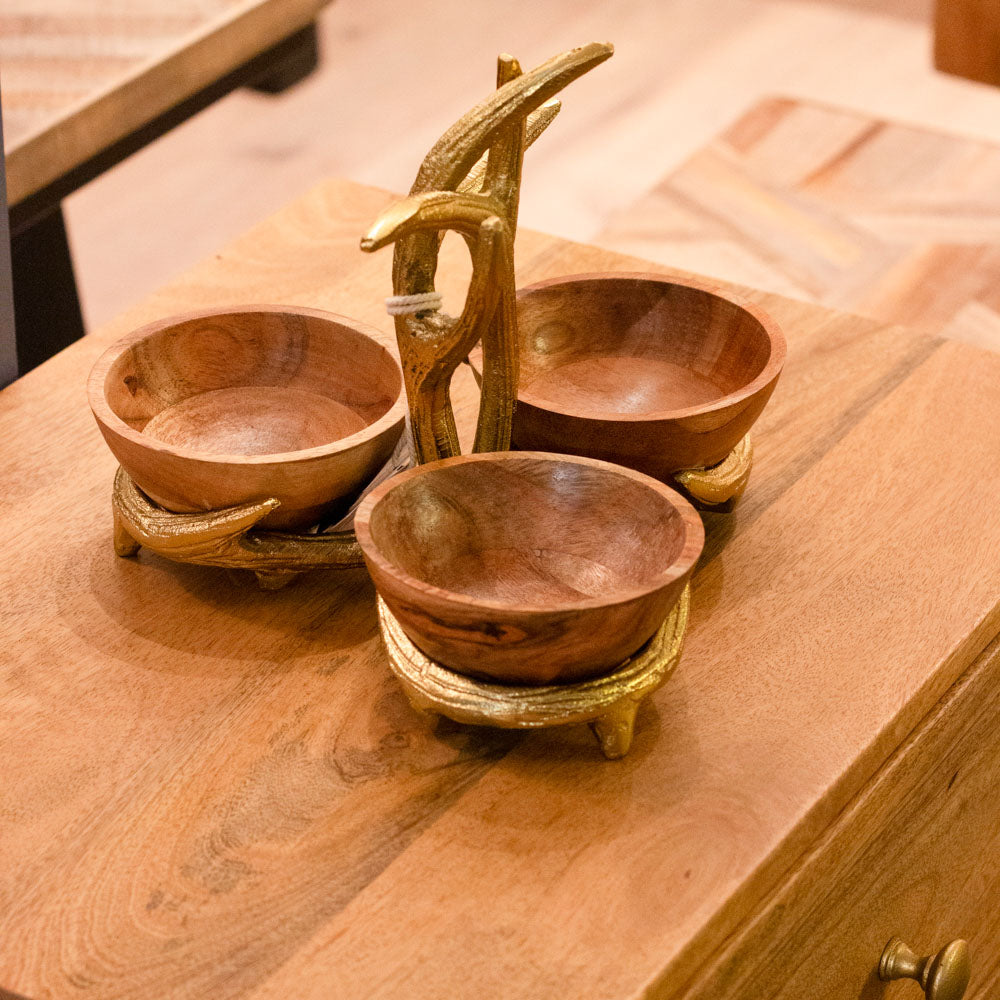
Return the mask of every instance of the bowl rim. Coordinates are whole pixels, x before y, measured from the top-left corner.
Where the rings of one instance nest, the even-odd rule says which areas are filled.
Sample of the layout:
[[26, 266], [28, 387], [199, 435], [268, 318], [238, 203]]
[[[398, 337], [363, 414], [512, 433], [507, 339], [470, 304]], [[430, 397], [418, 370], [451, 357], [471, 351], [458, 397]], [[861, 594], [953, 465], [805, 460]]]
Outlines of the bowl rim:
[[[251, 303], [177, 313], [141, 326], [117, 340], [101, 354], [92, 367], [87, 380], [88, 401], [98, 424], [147, 451], [188, 460], [228, 465], [276, 465], [328, 457], [347, 451], [376, 438], [397, 423], [404, 421], [407, 404], [403, 374], [398, 358], [382, 341], [380, 330], [342, 314], [301, 306]], [[112, 410], [105, 393], [106, 380], [112, 366], [132, 346], [170, 327], [194, 320], [247, 313], [284, 313], [333, 322], [365, 337], [383, 349], [399, 375], [399, 392], [389, 409], [374, 422], [346, 437], [321, 445], [294, 451], [247, 455], [212, 452], [170, 445], [135, 430]]]
[[[692, 571], [704, 548], [704, 527], [698, 512], [680, 493], [654, 478], [611, 462], [583, 457], [536, 451], [507, 451], [461, 455], [416, 466], [392, 477], [365, 496], [355, 514], [354, 525], [357, 538], [366, 560], [371, 560], [380, 570], [414, 590], [470, 609], [497, 610], [513, 614], [558, 614], [573, 611], [616, 607], [655, 593]], [[667, 501], [679, 515], [684, 528], [684, 538], [678, 557], [645, 586], [616, 590], [613, 597], [582, 598], [557, 604], [523, 604], [494, 599], [473, 597], [428, 583], [407, 573], [383, 555], [372, 534], [370, 520], [376, 506], [394, 489], [410, 481], [443, 468], [460, 465], [525, 459], [540, 462], [579, 465], [629, 479], [651, 490]]]
[[554, 277], [533, 283], [517, 290], [518, 301], [535, 292], [558, 286], [581, 282], [635, 280], [694, 289], [731, 303], [751, 315], [763, 328], [770, 344], [770, 355], [762, 371], [746, 385], [709, 403], [677, 409], [630, 413], [612, 410], [582, 410], [570, 407], [556, 406], [544, 398], [519, 385], [517, 393], [518, 401], [541, 410], [583, 420], [635, 423], [680, 419], [708, 414], [727, 408], [749, 399], [775, 380], [781, 374], [787, 353], [787, 343], [781, 328], [769, 313], [751, 300], [746, 294], [708, 279], [701, 280], [680, 274], [633, 271], [610, 271], [606, 272], [585, 272]]

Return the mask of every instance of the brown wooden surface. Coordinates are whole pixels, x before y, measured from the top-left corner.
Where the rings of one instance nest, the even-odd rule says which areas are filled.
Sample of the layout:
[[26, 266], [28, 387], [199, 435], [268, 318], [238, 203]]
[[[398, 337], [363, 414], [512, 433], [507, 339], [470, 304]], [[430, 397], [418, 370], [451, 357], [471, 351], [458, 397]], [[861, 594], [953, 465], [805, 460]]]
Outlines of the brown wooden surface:
[[[655, 997], [677, 997], [733, 932], [761, 911], [768, 894], [997, 632], [1000, 528], [994, 503], [1000, 357], [768, 294], [752, 294], [789, 333], [789, 353], [782, 383], [755, 429], [755, 475], [735, 515], [712, 519], [694, 585], [692, 625], [678, 672], [641, 712], [630, 757], [604, 764], [585, 729], [516, 736], [444, 726], [432, 732], [409, 710], [379, 647], [372, 588], [362, 573], [311, 577], [277, 593], [259, 593], [246, 575], [112, 555], [108, 499], [115, 465], [87, 411], [83, 386], [88, 368], [112, 338], [168, 312], [259, 298], [344, 312], [392, 334], [380, 300], [389, 290], [390, 257], [364, 257], [356, 241], [389, 196], [337, 181], [316, 190], [103, 331], [84, 339], [0, 393], [1, 440], [26, 444], [2, 452], [3, 736], [7, 766], [0, 792], [0, 985], [29, 996], [178, 997], [636, 997], [655, 982]], [[522, 231], [518, 249], [519, 283], [579, 271], [644, 269], [640, 261]], [[459, 391], [459, 419], [470, 428], [471, 377]], [[454, 275], [448, 251], [440, 274]], [[445, 297], [461, 290], [446, 277]]]
[[[85, 315], [95, 329], [286, 203], [289, 197], [334, 174], [400, 191], [409, 189], [415, 167], [444, 128], [489, 90], [498, 49], [506, 45], [527, 67], [587, 39], [610, 39], [618, 52], [608, 64], [572, 86], [556, 131], [532, 148], [520, 207], [522, 225], [590, 242], [613, 213], [625, 208], [763, 97], [787, 92], [880, 116], [1000, 142], [1000, 88], [980, 86], [934, 71], [930, 55], [934, 0], [626, 0], [583, 7], [572, 0], [550, 0], [500, 5], [447, 0], [430, 7], [405, 0], [367, 0], [363, 3], [330, 3], [318, 18], [324, 60], [307, 82], [272, 102], [242, 88], [78, 192], [66, 206]], [[220, 197], [220, 177], [229, 191], [252, 192], [252, 197]], [[364, 80], [364, 100], [345, 101]]]
[[937, 0], [935, 10], [934, 64], [937, 69], [977, 81], [1000, 86], [1000, 8], [995, 0]]
[[796, 100], [775, 98], [763, 101], [677, 169], [604, 229], [597, 241], [605, 247], [896, 323], [910, 325], [1000, 350], [1000, 146], [880, 120], [854, 112]]
[[0, 60], [3, 66], [3, 91], [8, 203], [12, 206], [310, 22], [328, 0], [173, 0], [168, 6], [158, 3], [105, 4], [91, 0], [69, 0], [54, 6], [46, 0], [6, 0], [0, 15]]
[[547, 684], [604, 674], [632, 655], [660, 628], [685, 588], [704, 545], [702, 522], [692, 506], [667, 486], [629, 470], [588, 459], [521, 451], [516, 453], [462, 455], [406, 472], [375, 489], [361, 504], [354, 519], [357, 536], [378, 591], [411, 640], [430, 658], [459, 672], [517, 684]]

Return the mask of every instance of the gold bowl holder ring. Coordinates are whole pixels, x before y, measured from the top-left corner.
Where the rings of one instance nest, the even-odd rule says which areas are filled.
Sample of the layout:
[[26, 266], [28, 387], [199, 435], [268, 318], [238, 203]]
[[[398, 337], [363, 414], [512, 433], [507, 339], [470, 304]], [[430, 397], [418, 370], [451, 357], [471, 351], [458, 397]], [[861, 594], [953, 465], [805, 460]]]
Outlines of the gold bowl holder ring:
[[534, 729], [588, 722], [607, 759], [618, 759], [627, 754], [632, 744], [635, 716], [642, 700], [669, 680], [680, 659], [689, 613], [691, 586], [687, 587], [657, 633], [638, 651], [611, 672], [587, 681], [545, 686], [517, 686], [484, 682], [454, 672], [429, 659], [413, 644], [381, 598], [377, 600], [380, 628], [392, 671], [399, 680], [414, 710], [429, 716], [440, 715], [461, 723], [511, 729]]

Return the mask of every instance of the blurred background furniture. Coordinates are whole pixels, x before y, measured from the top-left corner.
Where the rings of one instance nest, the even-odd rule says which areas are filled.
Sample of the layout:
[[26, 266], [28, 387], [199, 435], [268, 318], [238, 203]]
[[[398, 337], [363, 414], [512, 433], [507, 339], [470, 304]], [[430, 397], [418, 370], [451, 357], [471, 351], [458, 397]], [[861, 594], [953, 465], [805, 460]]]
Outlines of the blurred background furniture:
[[[6, 199], [6, 188], [4, 162], [0, 156], [0, 389], [17, 377], [17, 355], [14, 321], [13, 292], [11, 274], [9, 226]], [[0, 149], [3, 144], [2, 112], [0, 114]], [[2, 109], [2, 99], [0, 99], [0, 109]]]
[[105, 5], [73, 0], [55, 6], [38, 0], [9, 0], [0, 14], [0, 62], [3, 68], [5, 147], [19, 369], [23, 373], [84, 333], [61, 202], [68, 194], [238, 86], [253, 85], [272, 93], [291, 85], [317, 65], [315, 15], [329, 0], [177, 0], [168, 5], [150, 2]]
[[[85, 322], [89, 329], [105, 323], [323, 178], [338, 175], [399, 191], [409, 186], [415, 164], [446, 125], [464, 111], [470, 88], [490, 89], [497, 50], [508, 47], [527, 65], [588, 39], [614, 40], [618, 54], [564, 106], [558, 138], [545, 137], [532, 149], [520, 216], [525, 225], [591, 242], [614, 215], [624, 210], [759, 101], [776, 93], [857, 110], [872, 118], [906, 122], [1000, 144], [1000, 90], [934, 71], [931, 57], [934, 0], [621, 0], [613, 4], [573, 4], [567, 0], [510, 0], [502, 5], [446, 0], [420, 5], [402, 0], [331, 3], [316, 18], [323, 51], [337, 54], [277, 102], [241, 87], [66, 198], [64, 209]], [[119, 10], [137, 6], [117, 0]]]
[[888, 121], [808, 101], [778, 98], [763, 100], [606, 226], [596, 241], [612, 249], [893, 323], [904, 324], [1000, 351], [1000, 146]]
[[1000, 4], [995, 0], [937, 0], [935, 18], [935, 34], [934, 57], [935, 65], [939, 70], [1000, 87]]

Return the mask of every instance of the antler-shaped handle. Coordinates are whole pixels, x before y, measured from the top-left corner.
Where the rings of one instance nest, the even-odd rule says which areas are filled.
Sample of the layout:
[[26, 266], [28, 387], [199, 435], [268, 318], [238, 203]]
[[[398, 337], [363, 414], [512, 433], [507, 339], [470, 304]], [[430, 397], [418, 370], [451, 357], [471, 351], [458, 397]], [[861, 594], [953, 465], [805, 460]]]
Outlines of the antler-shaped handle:
[[484, 195], [434, 192], [404, 199], [381, 216], [361, 245], [371, 251], [412, 232], [454, 230], [465, 236], [472, 256], [472, 273], [464, 309], [457, 319], [438, 313], [397, 316], [396, 329], [410, 409], [415, 459], [420, 463], [459, 453], [459, 444], [448, 393], [453, 373], [480, 339], [494, 364], [494, 379], [489, 392], [484, 392], [474, 450], [503, 450], [509, 446], [517, 377], [517, 354], [511, 336], [513, 309], [513, 258], [510, 234], [494, 200]]
[[415, 460], [421, 463], [458, 454], [460, 449], [448, 390], [455, 370], [480, 340], [483, 347], [483, 373], [475, 452], [508, 449], [517, 393], [518, 361], [513, 251], [524, 148], [546, 128], [558, 112], [558, 102], [546, 103], [565, 85], [612, 55], [613, 46], [595, 43], [556, 56], [528, 73], [523, 73], [516, 59], [502, 54], [498, 59], [497, 91], [466, 114], [441, 137], [425, 158], [409, 197], [384, 211], [360, 244], [368, 253], [394, 242], [393, 284], [396, 297], [422, 296], [432, 292], [442, 232], [452, 229], [466, 239], [472, 259], [472, 277], [463, 312], [457, 319], [426, 308], [409, 315], [396, 315], [396, 332], [409, 401]]

